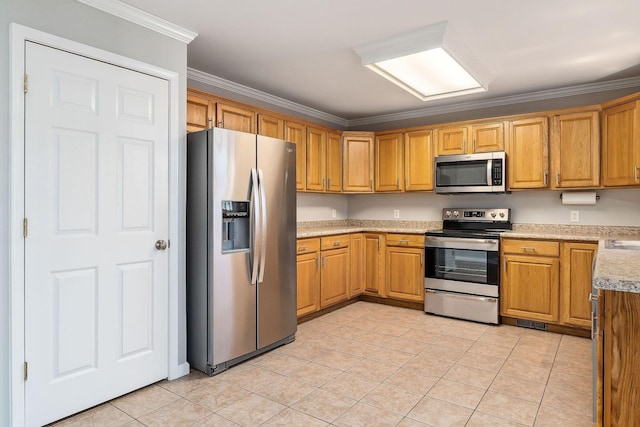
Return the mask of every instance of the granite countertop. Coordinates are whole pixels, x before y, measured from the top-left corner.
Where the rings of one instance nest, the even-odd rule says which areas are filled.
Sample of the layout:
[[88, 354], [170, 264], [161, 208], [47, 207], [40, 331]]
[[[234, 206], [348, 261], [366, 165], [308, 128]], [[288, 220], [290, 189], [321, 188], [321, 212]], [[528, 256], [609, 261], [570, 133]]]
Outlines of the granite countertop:
[[[604, 243], [605, 239], [617, 239], [640, 240], [640, 227], [607, 226], [556, 225], [538, 224], [513, 224], [513, 230], [501, 233], [503, 237], [516, 238], [582, 241], [599, 242], [595, 263], [593, 282], [594, 287], [598, 289], [640, 293], [640, 250], [616, 249], [606, 249]], [[336, 221], [322, 221], [298, 223], [297, 238], [307, 238], [348, 233], [367, 232], [423, 234], [425, 231], [441, 229], [443, 224], [439, 221], [384, 221], [362, 220], [340, 220]]]

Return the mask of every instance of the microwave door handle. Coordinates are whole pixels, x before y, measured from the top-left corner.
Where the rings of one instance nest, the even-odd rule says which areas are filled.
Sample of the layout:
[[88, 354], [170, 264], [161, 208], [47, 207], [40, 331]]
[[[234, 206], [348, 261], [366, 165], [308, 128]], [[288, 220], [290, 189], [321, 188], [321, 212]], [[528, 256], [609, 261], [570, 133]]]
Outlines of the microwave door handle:
[[492, 176], [493, 160], [489, 160], [487, 163], [487, 169], [486, 174], [487, 182], [487, 186], [491, 187], [492, 185]]

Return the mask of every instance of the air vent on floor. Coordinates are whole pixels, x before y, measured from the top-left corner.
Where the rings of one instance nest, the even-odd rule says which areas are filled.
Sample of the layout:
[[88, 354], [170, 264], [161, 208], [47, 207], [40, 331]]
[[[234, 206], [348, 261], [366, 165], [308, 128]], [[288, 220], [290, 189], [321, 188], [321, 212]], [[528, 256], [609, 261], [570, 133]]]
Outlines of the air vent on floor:
[[547, 329], [547, 324], [543, 322], [529, 321], [531, 320], [516, 319], [516, 326], [546, 331]]

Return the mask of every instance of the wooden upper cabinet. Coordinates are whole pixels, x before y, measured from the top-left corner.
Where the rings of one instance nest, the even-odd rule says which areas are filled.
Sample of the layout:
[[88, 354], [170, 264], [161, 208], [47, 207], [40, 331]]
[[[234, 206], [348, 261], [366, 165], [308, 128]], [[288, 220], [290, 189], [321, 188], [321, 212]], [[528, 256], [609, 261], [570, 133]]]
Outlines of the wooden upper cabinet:
[[509, 122], [507, 159], [508, 189], [524, 189], [547, 188], [548, 184], [548, 121], [547, 117], [526, 118]]
[[210, 128], [212, 127], [212, 122], [215, 118], [215, 103], [213, 103], [207, 99], [193, 95], [187, 95], [187, 132], [194, 132]]
[[454, 127], [449, 127], [438, 129], [436, 130], [437, 150], [437, 155], [442, 155], [463, 154], [466, 152], [466, 148], [468, 137], [468, 126], [458, 126]]
[[405, 178], [404, 187], [405, 191], [422, 191], [433, 190], [433, 153], [432, 130], [424, 130], [405, 133], [404, 138], [404, 170]]
[[374, 156], [374, 137], [373, 133], [367, 132], [343, 132], [343, 192], [373, 192]]
[[501, 121], [497, 122], [493, 122], [470, 124], [460, 124], [456, 126], [445, 127], [436, 130], [436, 149], [437, 155], [468, 154], [484, 152], [503, 151], [505, 146], [504, 142], [505, 126], [504, 122]]
[[381, 135], [376, 137], [375, 148], [375, 165], [374, 169], [375, 173], [375, 192], [383, 192], [402, 191], [404, 182], [402, 133], [393, 133], [395, 134]]
[[491, 123], [476, 124], [471, 126], [471, 148], [470, 153], [501, 151], [505, 150], [504, 137], [505, 122], [495, 122]]
[[216, 103], [216, 113], [217, 127], [249, 133], [256, 133], [256, 115], [254, 111], [249, 110], [221, 103]]
[[574, 188], [597, 187], [600, 183], [600, 150], [599, 117], [598, 111], [587, 111], [577, 113], [558, 115], [553, 116], [552, 120], [550, 144], [551, 164], [551, 171], [550, 188]]
[[326, 191], [333, 192], [342, 192], [342, 186], [343, 163], [342, 152], [342, 137], [339, 133], [329, 132], [327, 134], [327, 148], [326, 171], [326, 176], [327, 180]]
[[285, 132], [284, 131], [284, 120], [279, 118], [263, 114], [258, 114], [258, 134], [279, 139], [284, 139]]
[[326, 131], [317, 128], [307, 127], [306, 155], [306, 189], [312, 191], [324, 191], [326, 187]]
[[284, 133], [285, 131], [284, 139], [296, 144], [296, 188], [298, 191], [302, 191], [306, 190], [306, 140], [307, 136], [306, 131], [306, 126], [293, 122], [285, 122], [284, 127]]
[[634, 101], [604, 109], [602, 124], [603, 128], [602, 151], [602, 185], [607, 186], [628, 186], [640, 184], [640, 101]]

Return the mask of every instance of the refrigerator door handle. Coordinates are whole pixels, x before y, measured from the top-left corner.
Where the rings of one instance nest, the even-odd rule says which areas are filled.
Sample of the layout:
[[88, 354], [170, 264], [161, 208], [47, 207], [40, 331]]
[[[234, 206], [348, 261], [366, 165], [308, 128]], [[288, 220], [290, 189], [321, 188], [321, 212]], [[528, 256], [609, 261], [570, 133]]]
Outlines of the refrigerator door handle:
[[259, 259], [260, 254], [258, 250], [259, 234], [259, 215], [260, 211], [259, 200], [259, 194], [258, 196], [259, 188], [258, 177], [256, 169], [252, 168], [251, 171], [251, 202], [252, 206], [253, 222], [252, 226], [253, 230], [252, 249], [250, 253], [251, 276], [250, 283], [252, 285], [257, 284], [258, 275]]
[[264, 187], [264, 179], [262, 169], [258, 168], [258, 175], [260, 199], [261, 228], [261, 234], [260, 243], [261, 247], [258, 283], [262, 283], [264, 278], [264, 274], [266, 258], [266, 252], [267, 220], [266, 195]]

